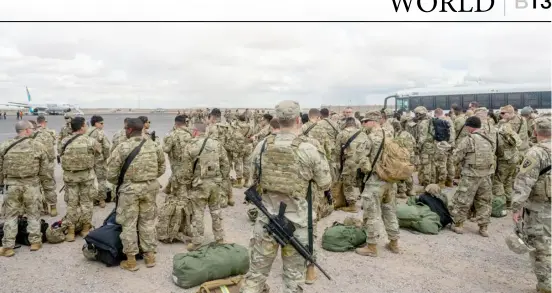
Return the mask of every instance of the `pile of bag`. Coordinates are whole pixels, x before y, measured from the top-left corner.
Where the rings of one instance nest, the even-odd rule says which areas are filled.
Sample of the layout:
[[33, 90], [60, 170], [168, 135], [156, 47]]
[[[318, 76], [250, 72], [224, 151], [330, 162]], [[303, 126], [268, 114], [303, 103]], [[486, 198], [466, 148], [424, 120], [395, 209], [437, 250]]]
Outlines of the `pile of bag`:
[[345, 219], [343, 224], [336, 222], [330, 227], [326, 228], [322, 237], [322, 248], [329, 251], [336, 252], [344, 252], [352, 250], [366, 243], [367, 236], [366, 233], [362, 227], [360, 220], [349, 217]]
[[[68, 231], [68, 224], [65, 215], [62, 219], [53, 223], [46, 229], [45, 234], [48, 243], [53, 244], [64, 242], [66, 235]], [[79, 234], [82, 230], [85, 222], [82, 216], [77, 219], [76, 223], [74, 223], [75, 227], [75, 234]], [[77, 209], [77, 214], [81, 216], [80, 210], [81, 209]]]
[[177, 254], [173, 258], [173, 268], [172, 277], [173, 281], [176, 285], [185, 289], [191, 288], [199, 285], [205, 282], [246, 274], [248, 272], [250, 263], [248, 249], [238, 244], [224, 244], [210, 243], [190, 252]]
[[[27, 218], [23, 216], [18, 216], [18, 232], [16, 236], [15, 243], [21, 245], [30, 246], [31, 244], [28, 239], [29, 233], [27, 230], [28, 223]], [[45, 233], [47, 229], [48, 225], [42, 218], [40, 221], [40, 229], [42, 236], [42, 243], [47, 242], [46, 238]], [[2, 239], [4, 236], [4, 232], [3, 228], [5, 223], [0, 223], [0, 248], [2, 245]]]
[[422, 195], [409, 198], [406, 204], [398, 204], [397, 207], [396, 212], [400, 227], [415, 230], [425, 234], [438, 234], [441, 229], [451, 223], [452, 223], [452, 217], [451, 217], [447, 207], [447, 203], [443, 202], [440, 198], [427, 194]]

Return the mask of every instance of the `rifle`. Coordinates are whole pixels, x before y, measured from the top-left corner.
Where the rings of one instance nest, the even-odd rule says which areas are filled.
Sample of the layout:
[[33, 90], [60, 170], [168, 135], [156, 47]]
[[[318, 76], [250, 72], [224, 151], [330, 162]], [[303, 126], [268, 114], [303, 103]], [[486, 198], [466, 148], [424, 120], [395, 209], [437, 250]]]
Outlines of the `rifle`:
[[283, 202], [280, 202], [279, 212], [278, 215], [274, 215], [270, 214], [262, 202], [262, 198], [257, 191], [257, 185], [255, 184], [245, 191], [246, 201], [252, 203], [269, 219], [269, 223], [264, 225], [264, 228], [282, 247], [289, 244], [305, 259], [316, 266], [330, 281], [331, 278], [314, 260], [312, 255], [307, 248], [298, 241], [293, 235], [296, 227], [284, 216], [287, 205]]

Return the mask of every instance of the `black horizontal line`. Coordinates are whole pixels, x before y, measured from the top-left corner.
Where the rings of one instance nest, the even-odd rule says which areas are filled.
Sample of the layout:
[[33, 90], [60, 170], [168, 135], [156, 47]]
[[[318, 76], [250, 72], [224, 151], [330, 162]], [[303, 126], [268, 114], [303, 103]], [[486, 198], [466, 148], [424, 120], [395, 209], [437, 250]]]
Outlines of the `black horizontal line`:
[[382, 21], [372, 20], [279, 20], [281, 21], [275, 20], [123, 20], [99, 20], [94, 21], [86, 20], [0, 20], [0, 23], [552, 23], [552, 20], [470, 20], [461, 21], [451, 20], [429, 20], [425, 21], [387, 20]]

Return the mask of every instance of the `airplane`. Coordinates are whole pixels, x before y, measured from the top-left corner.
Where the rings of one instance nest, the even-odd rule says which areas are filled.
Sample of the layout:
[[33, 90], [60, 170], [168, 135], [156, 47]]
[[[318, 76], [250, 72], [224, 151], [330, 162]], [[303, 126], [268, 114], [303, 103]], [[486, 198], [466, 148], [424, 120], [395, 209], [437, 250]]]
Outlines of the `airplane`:
[[29, 91], [26, 86], [27, 97], [28, 103], [12, 102], [8, 102], [9, 105], [21, 107], [27, 109], [29, 109], [29, 113], [33, 115], [38, 115], [41, 113], [45, 113], [49, 115], [62, 115], [69, 112], [73, 112], [76, 114], [84, 115], [84, 114], [77, 105], [71, 104], [61, 103], [57, 103], [49, 102], [42, 104], [33, 103], [31, 100], [31, 96]]

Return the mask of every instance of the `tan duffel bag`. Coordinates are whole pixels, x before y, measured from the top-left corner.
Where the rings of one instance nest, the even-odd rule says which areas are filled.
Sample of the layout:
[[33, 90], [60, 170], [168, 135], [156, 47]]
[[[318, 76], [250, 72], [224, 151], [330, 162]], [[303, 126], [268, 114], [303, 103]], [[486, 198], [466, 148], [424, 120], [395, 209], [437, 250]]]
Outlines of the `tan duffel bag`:
[[[203, 283], [197, 293], [239, 293], [244, 277], [242, 276], [237, 276], [225, 279], [215, 280]], [[262, 293], [269, 293], [269, 288], [267, 284], [265, 284]]]

